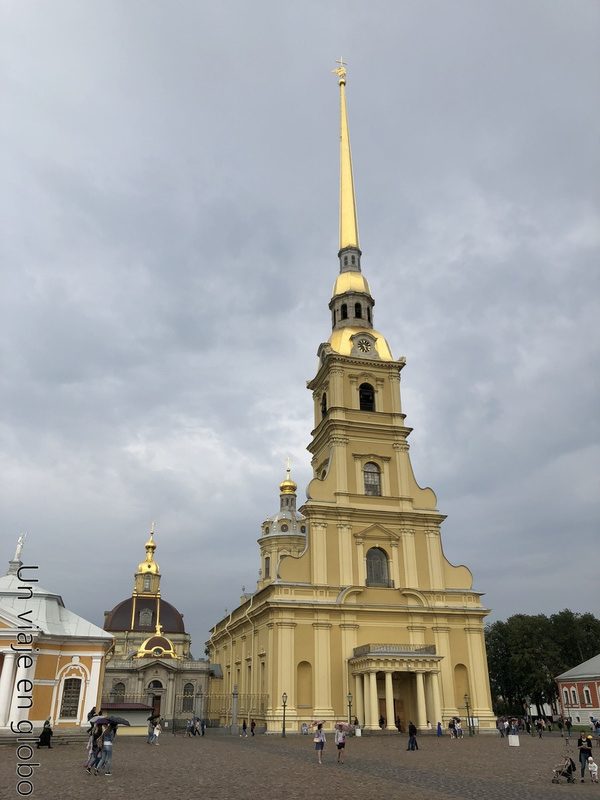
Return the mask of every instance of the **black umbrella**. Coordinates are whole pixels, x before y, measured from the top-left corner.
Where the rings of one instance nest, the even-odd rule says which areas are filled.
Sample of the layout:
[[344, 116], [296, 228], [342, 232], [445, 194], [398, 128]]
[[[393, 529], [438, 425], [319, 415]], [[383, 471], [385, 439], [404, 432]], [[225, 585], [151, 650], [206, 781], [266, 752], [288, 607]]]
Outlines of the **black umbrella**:
[[114, 724], [119, 725], [117, 724], [128, 726], [130, 726], [131, 723], [127, 720], [123, 718], [114, 716], [110, 716], [109, 718], [108, 716], [108, 722]]

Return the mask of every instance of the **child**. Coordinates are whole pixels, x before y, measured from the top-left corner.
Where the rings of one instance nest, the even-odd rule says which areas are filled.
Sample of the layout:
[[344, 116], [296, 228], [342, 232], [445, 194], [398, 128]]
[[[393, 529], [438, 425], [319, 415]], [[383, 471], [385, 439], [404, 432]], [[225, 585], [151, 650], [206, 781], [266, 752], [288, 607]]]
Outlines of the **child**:
[[588, 768], [590, 775], [592, 783], [598, 783], [598, 766], [591, 755], [588, 758]]
[[321, 766], [322, 762], [322, 754], [326, 740], [325, 734], [323, 730], [323, 724], [319, 723], [315, 732], [314, 738], [313, 740], [315, 744], [315, 749], [317, 753], [318, 762]]
[[344, 763], [344, 753], [346, 737], [345, 731], [341, 728], [336, 727], [335, 736], [335, 743], [337, 747], [338, 752], [337, 761], [342, 764]]

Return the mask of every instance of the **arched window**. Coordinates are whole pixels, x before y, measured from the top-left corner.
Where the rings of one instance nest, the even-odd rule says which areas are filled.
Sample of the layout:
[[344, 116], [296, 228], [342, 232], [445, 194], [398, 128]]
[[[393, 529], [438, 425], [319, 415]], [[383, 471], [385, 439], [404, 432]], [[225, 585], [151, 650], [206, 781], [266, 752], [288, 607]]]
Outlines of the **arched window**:
[[372, 586], [389, 587], [388, 561], [386, 552], [379, 547], [375, 547], [370, 549], [367, 553], [366, 561], [367, 565], [367, 586]]
[[584, 694], [584, 703], [590, 705], [591, 705], [591, 694], [589, 688], [585, 687], [584, 688], [583, 690]]
[[78, 714], [79, 701], [82, 682], [80, 678], [69, 678], [64, 681], [62, 699], [61, 698], [60, 717], [63, 719], [78, 719]]
[[568, 691], [567, 689], [563, 689], [563, 699], [565, 706], [568, 706], [569, 704], [569, 696]]
[[348, 318], [348, 311], [347, 304], [342, 304], [341, 307], [341, 319], [344, 320]]
[[573, 689], [572, 687], [571, 692], [572, 704], [576, 705], [578, 704], [578, 700], [577, 693], [574, 687]]
[[365, 494], [372, 496], [381, 496], [381, 474], [378, 465], [372, 462], [368, 462], [363, 469]]
[[357, 302], [356, 304], [355, 302], [355, 315], [354, 313], [355, 318], [362, 318], [362, 308], [361, 304]]
[[125, 694], [125, 684], [121, 682], [119, 682], [113, 685], [112, 693], [117, 697], [121, 697], [122, 698]]
[[145, 575], [147, 576], [144, 576], [143, 585], [143, 591], [150, 591], [151, 585], [151, 578], [149, 575]]
[[367, 411], [375, 411], [375, 393], [373, 387], [367, 383], [362, 383], [359, 388], [359, 404], [360, 410]]
[[265, 557], [264, 570], [264, 577], [266, 578], [270, 578], [270, 557], [266, 556], [268, 557]]
[[194, 685], [191, 683], [185, 683], [183, 690], [183, 695], [182, 712], [193, 712], [194, 700]]
[[327, 398], [326, 393], [323, 393], [322, 397], [321, 398], [321, 411], [323, 418], [327, 413]]
[[159, 689], [163, 689], [163, 685], [160, 680], [153, 680], [149, 683], [148, 688], [151, 689], [155, 689], [153, 690]]
[[139, 613], [139, 625], [142, 627], [151, 627], [153, 614], [151, 609], [147, 608], [143, 608]]
[[371, 323], [371, 311], [369, 307], [367, 305], [367, 318], [369, 323]]

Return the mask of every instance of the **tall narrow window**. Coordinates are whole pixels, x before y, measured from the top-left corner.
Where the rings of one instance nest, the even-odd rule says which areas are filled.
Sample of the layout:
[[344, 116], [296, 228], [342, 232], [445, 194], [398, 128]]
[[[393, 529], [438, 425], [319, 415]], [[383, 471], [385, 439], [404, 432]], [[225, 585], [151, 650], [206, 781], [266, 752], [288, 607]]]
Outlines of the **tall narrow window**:
[[574, 705], [578, 705], [578, 699], [576, 690], [573, 688], [571, 688], [571, 694], [572, 702]]
[[266, 578], [270, 578], [270, 557], [266, 556], [268, 557], [265, 557], [264, 568], [264, 577]]
[[333, 311], [333, 326], [335, 326], [337, 319], [337, 313], [335, 309]]
[[367, 553], [366, 561], [367, 563], [367, 586], [389, 587], [388, 561], [386, 552], [382, 548], [373, 547]]
[[356, 263], [356, 258], [353, 254], [351, 257], [351, 263], [354, 264]]
[[363, 471], [364, 477], [364, 487], [366, 495], [375, 496], [381, 496], [381, 476], [379, 466], [372, 462], [368, 462], [364, 467]]
[[194, 685], [191, 683], [185, 683], [183, 690], [183, 695], [182, 712], [194, 712]]
[[326, 393], [323, 393], [322, 397], [321, 398], [321, 411], [323, 418], [327, 413], [327, 398]]
[[583, 691], [584, 691], [584, 700], [585, 704], [591, 705], [591, 694], [589, 688], [585, 687]]
[[367, 305], [367, 318], [369, 323], [371, 323], [371, 311], [369, 307]]
[[375, 411], [375, 393], [373, 388], [370, 384], [364, 383], [359, 386], [359, 404], [360, 410], [367, 411]]
[[348, 311], [347, 304], [342, 304], [341, 307], [341, 319], [343, 320], [348, 318]]
[[362, 307], [360, 303], [355, 303], [355, 318], [362, 318]]
[[563, 697], [564, 705], [567, 706], [569, 705], [569, 695], [567, 689], [563, 689]]
[[144, 576], [143, 585], [143, 590], [146, 591], [150, 591], [151, 585], [151, 578], [149, 575], [145, 575], [147, 576]]
[[82, 680], [78, 678], [69, 678], [64, 681], [60, 712], [60, 717], [64, 719], [77, 719]]

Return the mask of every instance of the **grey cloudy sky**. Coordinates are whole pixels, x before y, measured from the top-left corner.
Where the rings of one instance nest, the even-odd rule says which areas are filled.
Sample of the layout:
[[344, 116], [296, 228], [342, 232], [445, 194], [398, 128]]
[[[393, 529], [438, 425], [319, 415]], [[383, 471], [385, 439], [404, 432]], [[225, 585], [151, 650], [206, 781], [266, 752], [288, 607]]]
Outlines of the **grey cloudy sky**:
[[599, 174], [600, 3], [583, 0], [325, 2], [3, 1], [0, 7], [1, 147], [0, 531], [4, 559], [11, 557], [19, 531], [28, 531], [26, 558], [40, 565], [40, 583], [61, 592], [68, 607], [101, 624], [103, 611], [128, 595], [150, 523], [156, 519], [164, 596], [183, 611], [199, 655], [209, 627], [256, 582], [259, 523], [276, 509], [285, 456], [291, 455], [301, 494], [308, 481], [312, 399], [304, 384], [315, 372], [317, 346], [329, 336], [328, 301], [337, 270], [338, 92], [331, 70], [341, 53], [349, 63], [348, 97], [364, 269], [376, 300], [375, 321], [397, 356], [407, 356], [402, 385], [417, 480], [434, 488], [444, 514], [444, 550], [451, 561], [468, 564], [496, 619], [515, 612], [598, 611], [599, 432]]

